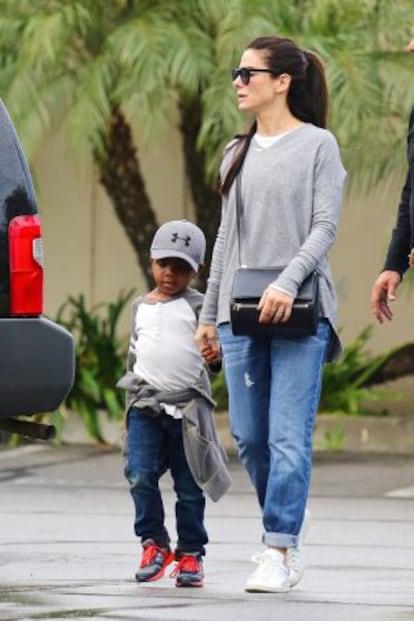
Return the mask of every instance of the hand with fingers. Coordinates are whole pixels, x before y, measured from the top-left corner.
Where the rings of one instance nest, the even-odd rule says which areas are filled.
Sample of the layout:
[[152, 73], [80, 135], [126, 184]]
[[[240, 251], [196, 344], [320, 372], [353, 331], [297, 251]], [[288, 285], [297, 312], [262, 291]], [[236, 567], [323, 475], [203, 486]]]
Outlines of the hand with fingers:
[[195, 340], [205, 361], [210, 364], [214, 363], [221, 359], [221, 352], [219, 342], [217, 336], [217, 330], [215, 325], [201, 324], [200, 323], [195, 334]]
[[385, 270], [379, 276], [373, 286], [371, 294], [371, 309], [378, 322], [382, 324], [386, 318], [390, 322], [393, 317], [393, 313], [388, 303], [395, 301], [397, 288], [401, 281], [401, 277], [398, 272], [391, 270]]
[[294, 298], [290, 295], [269, 286], [264, 292], [259, 302], [258, 309], [260, 311], [259, 322], [264, 324], [275, 323], [284, 323], [288, 321], [291, 315]]

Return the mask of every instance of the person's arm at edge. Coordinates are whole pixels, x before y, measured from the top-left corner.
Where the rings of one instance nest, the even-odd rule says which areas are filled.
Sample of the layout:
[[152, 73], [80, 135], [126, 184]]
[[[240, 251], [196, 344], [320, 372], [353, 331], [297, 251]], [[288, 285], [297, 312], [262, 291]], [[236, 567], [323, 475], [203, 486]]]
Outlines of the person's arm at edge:
[[[388, 302], [396, 300], [396, 291], [409, 265], [411, 227], [410, 220], [410, 197], [412, 190], [412, 178], [414, 171], [409, 169], [401, 195], [396, 222], [392, 235], [383, 269], [372, 287], [370, 303], [372, 311], [378, 322], [383, 323], [385, 319], [391, 321], [394, 315]], [[409, 166], [413, 166], [413, 156], [414, 142], [411, 135], [414, 127], [414, 107], [410, 114], [409, 130], [408, 134], [411, 139], [408, 146]]]

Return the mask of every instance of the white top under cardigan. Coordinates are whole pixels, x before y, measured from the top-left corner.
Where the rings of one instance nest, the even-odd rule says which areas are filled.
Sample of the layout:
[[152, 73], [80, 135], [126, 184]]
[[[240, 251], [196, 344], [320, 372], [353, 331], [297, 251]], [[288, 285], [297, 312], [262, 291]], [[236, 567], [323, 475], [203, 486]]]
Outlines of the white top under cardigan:
[[[295, 297], [301, 283], [316, 267], [320, 275], [319, 288], [321, 315], [329, 320], [335, 332], [335, 337], [328, 359], [334, 359], [340, 352], [340, 344], [336, 327], [336, 295], [332, 275], [328, 262], [327, 253], [335, 239], [338, 220], [341, 209], [346, 172], [342, 164], [336, 139], [329, 131], [310, 124], [305, 124], [284, 134], [272, 145], [263, 150], [253, 137], [243, 166], [241, 187], [246, 237], [242, 241], [242, 262], [250, 267], [287, 265], [285, 269], [273, 284]], [[239, 266], [236, 217], [235, 183], [233, 183], [227, 196], [223, 197], [221, 220], [214, 248], [207, 290], [200, 316], [200, 324], [219, 324], [230, 320], [229, 306], [234, 272]], [[224, 155], [220, 172], [223, 179], [234, 155], [236, 143], [232, 142]]]
[[[198, 347], [194, 339], [194, 335], [197, 325], [197, 317], [195, 311], [184, 296], [178, 296], [169, 300], [154, 302], [141, 297], [141, 303], [135, 307], [129, 348], [132, 361], [131, 369], [135, 375], [158, 390], [165, 392], [179, 391], [193, 386], [199, 380], [204, 364]], [[181, 411], [173, 404], [162, 404], [166, 413], [176, 418], [182, 418]]]

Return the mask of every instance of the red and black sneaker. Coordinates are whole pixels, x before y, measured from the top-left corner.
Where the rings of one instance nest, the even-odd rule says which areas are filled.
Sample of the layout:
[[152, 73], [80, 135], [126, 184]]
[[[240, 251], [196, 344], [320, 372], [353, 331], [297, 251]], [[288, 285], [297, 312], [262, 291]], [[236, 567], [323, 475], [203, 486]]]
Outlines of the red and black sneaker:
[[140, 566], [136, 572], [135, 577], [138, 582], [147, 582], [157, 580], [163, 576], [166, 568], [174, 559], [174, 555], [171, 551], [169, 547], [162, 547], [155, 544], [153, 540], [148, 540], [143, 543], [143, 554]]
[[202, 557], [201, 553], [197, 552], [184, 554], [177, 559], [178, 561], [176, 566], [170, 575], [172, 578], [176, 578], [176, 587], [202, 587], [204, 575]]

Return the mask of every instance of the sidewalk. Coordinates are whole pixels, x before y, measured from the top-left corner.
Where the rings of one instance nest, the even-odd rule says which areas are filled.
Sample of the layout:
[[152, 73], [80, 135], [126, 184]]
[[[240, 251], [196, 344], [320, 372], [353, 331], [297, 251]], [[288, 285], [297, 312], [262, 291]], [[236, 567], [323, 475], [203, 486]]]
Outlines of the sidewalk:
[[[149, 585], [137, 585], [132, 577], [140, 554], [132, 532], [132, 505], [122, 473], [122, 463], [119, 451], [84, 445], [73, 445], [59, 448], [36, 444], [14, 450], [0, 450], [0, 620], [61, 619], [180, 621], [265, 621], [281, 619], [292, 621], [414, 621], [414, 458], [406, 457], [320, 454], [316, 459], [309, 505], [313, 517], [307, 539], [306, 549], [308, 569], [300, 585], [287, 594], [248, 594], [243, 591], [244, 581], [254, 567], [248, 560], [260, 547], [261, 526], [256, 501], [243, 470], [235, 459], [231, 462], [233, 484], [229, 493], [217, 504], [207, 502], [207, 525], [211, 541], [205, 563], [207, 583], [203, 589], [175, 589], [169, 576]], [[174, 499], [166, 478], [164, 483], [167, 519], [172, 535], [174, 531]]]

